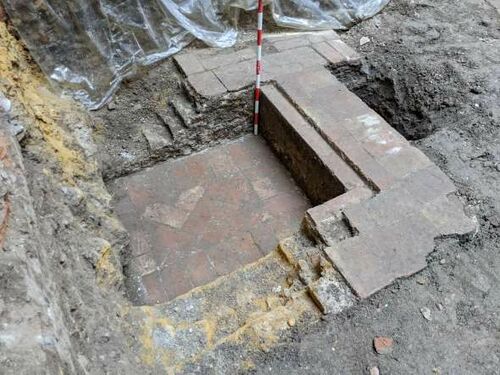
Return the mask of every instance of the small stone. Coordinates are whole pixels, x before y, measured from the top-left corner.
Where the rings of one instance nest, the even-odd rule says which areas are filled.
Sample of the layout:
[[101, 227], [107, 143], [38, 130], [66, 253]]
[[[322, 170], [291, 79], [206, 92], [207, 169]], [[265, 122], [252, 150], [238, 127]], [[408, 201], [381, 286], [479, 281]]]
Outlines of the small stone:
[[441, 259], [440, 262], [441, 265], [443, 265], [447, 262], [446, 261], [445, 259]]
[[11, 108], [11, 101], [8, 99], [0, 92], [0, 110], [6, 113], [10, 112]]
[[24, 137], [25, 129], [23, 126], [16, 122], [9, 122], [9, 128], [12, 135], [17, 137], [18, 140], [20, 140]]
[[422, 315], [427, 321], [431, 321], [432, 320], [431, 311], [429, 308], [425, 307], [424, 307], [420, 309], [420, 311]]
[[426, 278], [419, 276], [421, 277], [417, 277], [416, 280], [416, 282], [420, 285], [425, 285], [427, 281]]
[[373, 344], [374, 348], [377, 353], [382, 355], [389, 354], [392, 352], [393, 348], [393, 343], [394, 343], [393, 339], [389, 337], [378, 336], [374, 338]]
[[371, 374], [369, 375], [379, 375], [380, 373], [379, 368], [375, 366], [376, 367], [373, 367], [371, 368], [369, 373]]
[[291, 327], [295, 326], [296, 322], [294, 318], [290, 318], [287, 323], [289, 323], [287, 324]]
[[117, 107], [114, 101], [111, 101], [112, 102], [108, 103], [107, 108], [109, 111], [115, 110]]
[[370, 41], [371, 41], [369, 37], [363, 36], [365, 37], [361, 37], [359, 42], [360, 46], [362, 46], [368, 43], [370, 43]]

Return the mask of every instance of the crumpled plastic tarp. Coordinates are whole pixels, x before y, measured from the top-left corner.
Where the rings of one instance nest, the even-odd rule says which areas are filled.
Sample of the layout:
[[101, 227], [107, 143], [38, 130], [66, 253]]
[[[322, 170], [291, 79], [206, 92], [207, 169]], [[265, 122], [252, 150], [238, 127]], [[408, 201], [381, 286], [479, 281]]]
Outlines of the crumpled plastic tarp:
[[[36, 0], [1, 0], [18, 32], [43, 71], [64, 90], [91, 109], [99, 108], [109, 100], [121, 81], [133, 72], [137, 66], [150, 65], [179, 51], [197, 37], [211, 47], [231, 47], [237, 41], [237, 31], [231, 27], [224, 16], [233, 8], [248, 10], [256, 9], [258, 0]], [[382, 9], [390, 0], [268, 0], [274, 20], [279, 26], [310, 30], [333, 29], [346, 29], [355, 23], [372, 16]]]

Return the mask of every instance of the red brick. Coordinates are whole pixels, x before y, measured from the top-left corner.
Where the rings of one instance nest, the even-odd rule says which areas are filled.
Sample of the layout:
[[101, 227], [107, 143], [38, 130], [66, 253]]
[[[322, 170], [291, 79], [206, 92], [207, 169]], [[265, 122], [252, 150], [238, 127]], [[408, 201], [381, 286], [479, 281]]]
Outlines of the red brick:
[[214, 280], [217, 276], [209, 261], [205, 251], [195, 251], [187, 257], [186, 264], [186, 269], [189, 276], [194, 287], [200, 286], [210, 282]]
[[248, 232], [246, 232], [233, 238], [237, 252], [240, 264], [244, 265], [252, 263], [256, 261], [262, 257], [262, 254], [259, 250], [253, 239], [252, 235]]
[[273, 40], [271, 42], [275, 48], [279, 51], [282, 51], [290, 49], [295, 49], [299, 47], [308, 46], [310, 43], [310, 41], [302, 35], [301, 36], [295, 37], [291, 36], [286, 38], [276, 38]]
[[346, 119], [346, 127], [354, 138], [358, 140], [362, 140], [368, 137], [369, 135], [385, 126], [389, 126], [383, 118], [369, 108], [365, 107], [366, 111], [358, 116], [352, 116]]
[[432, 165], [426, 168], [416, 171], [400, 182], [400, 186], [409, 192], [410, 195], [417, 201], [421, 203], [427, 203], [444, 195], [445, 196], [450, 194], [456, 192], [456, 188], [452, 181], [435, 165]]
[[194, 286], [191, 281], [190, 277], [186, 274], [186, 263], [178, 261], [177, 263], [163, 269], [162, 268], [161, 275], [162, 284], [161, 287], [163, 288], [167, 298], [169, 300], [186, 293], [191, 290]]
[[255, 79], [255, 62], [250, 61], [245, 61], [232, 65], [222, 68], [218, 68], [213, 71], [223, 84], [227, 90], [232, 91], [238, 91], [253, 84]]
[[216, 178], [215, 182], [220, 178], [227, 178], [241, 175], [240, 171], [238, 167], [233, 161], [230, 155], [226, 152], [225, 148], [221, 150], [217, 150], [220, 152], [208, 152], [205, 154], [206, 162], [210, 167], [212, 171]]
[[212, 57], [208, 57], [201, 59], [201, 64], [208, 70], [212, 70], [218, 68], [224, 67], [229, 65], [233, 65], [241, 61], [240, 55], [233, 50], [229, 49], [225, 50], [220, 50], [217, 54]]
[[368, 187], [359, 187], [350, 191], [349, 191], [322, 204], [309, 209], [307, 213], [316, 225], [323, 221], [340, 214], [343, 209], [350, 206], [372, 197], [374, 193]]
[[424, 169], [434, 164], [420, 151], [414, 147], [408, 145], [396, 151], [396, 149], [392, 152], [388, 152], [383, 156], [378, 159], [378, 162], [387, 169], [390, 173], [399, 178], [402, 178], [418, 170]]
[[367, 132], [368, 134], [361, 142], [363, 147], [366, 150], [379, 161], [381, 157], [394, 155], [405, 149], [410, 149], [411, 147], [407, 141], [398, 133], [393, 129], [387, 125], [388, 126], [382, 126]]
[[187, 76], [205, 71], [205, 69], [199, 60], [197, 56], [191, 53], [184, 53], [182, 54], [178, 54], [174, 56], [174, 60], [185, 76]]
[[284, 75], [288, 75], [292, 74], [296, 75], [303, 72], [307, 69], [307, 66], [298, 62], [285, 64], [279, 60], [270, 60], [262, 64], [263, 66], [262, 81], [276, 80], [280, 80], [280, 77]]
[[355, 169], [378, 189], [383, 190], [390, 188], [395, 182], [394, 177], [381, 165], [364, 149], [361, 146], [353, 137], [345, 137], [336, 141], [336, 143], [351, 165]]
[[322, 56], [331, 63], [333, 64], [337, 64], [343, 62], [347, 61], [346, 60], [345, 56], [343, 55], [329, 44], [326, 42], [322, 42], [311, 45], [313, 46], [311, 47], [315, 50]]
[[288, 213], [297, 209], [304, 209], [304, 213], [308, 205], [300, 195], [287, 193], [280, 193], [264, 201], [264, 211], [270, 213], [274, 215], [284, 213]]
[[147, 207], [144, 213], [143, 217], [148, 220], [152, 221], [172, 227], [172, 228], [181, 229], [189, 216], [189, 212], [179, 208], [159, 203], [156, 203], [152, 205]]
[[190, 84], [198, 94], [204, 97], [211, 97], [221, 95], [225, 93], [226, 89], [214, 73], [210, 72], [203, 72], [201, 73], [196, 73], [189, 76], [188, 80]]
[[278, 65], [286, 66], [292, 64], [300, 64], [305, 67], [315, 66], [322, 66], [326, 64], [326, 60], [310, 47], [302, 47], [291, 50], [288, 50], [274, 54], [270, 55], [264, 55], [263, 60], [264, 67], [271, 64]]
[[264, 223], [259, 223], [251, 227], [251, 234], [254, 241], [257, 246], [262, 254], [266, 255], [271, 252], [278, 246], [279, 240], [276, 236], [274, 232], [274, 228], [271, 222], [262, 222]]
[[252, 180], [252, 185], [253, 189], [259, 197], [259, 198], [264, 200], [265, 199], [270, 198], [278, 194], [280, 192], [276, 188], [271, 179], [267, 177], [263, 177], [265, 178], [261, 178]]
[[144, 276], [141, 278], [143, 286], [145, 290], [145, 295], [143, 303], [146, 304], [151, 304], [149, 305], [165, 302], [166, 299], [165, 288], [161, 281], [159, 272], [155, 272]]
[[189, 176], [192, 181], [199, 181], [204, 179], [210, 172], [209, 166], [204, 159], [204, 158], [197, 154], [190, 157], [183, 159], [183, 168]]
[[5, 22], [7, 19], [7, 15], [5, 11], [5, 9], [4, 9], [2, 4], [0, 4], [0, 22]]
[[[167, 300], [186, 292], [194, 286], [209, 282], [217, 277], [234, 271], [243, 265], [257, 260], [261, 254], [258, 244], [264, 249], [265, 254], [277, 245], [277, 235], [296, 231], [308, 202], [262, 139], [250, 135], [243, 140], [218, 147], [196, 155], [157, 165], [139, 174], [127, 177], [124, 181], [137, 185], [142, 182], [142, 191], [150, 191], [149, 199], [143, 201], [153, 208], [148, 209], [149, 218], [157, 220], [141, 219], [134, 214], [130, 215], [131, 227], [142, 235], [136, 247], [140, 248], [147, 242], [152, 249], [145, 253], [154, 258], [160, 270]], [[264, 179], [280, 193], [273, 196], [283, 195], [280, 202], [272, 203], [283, 213], [280, 223], [262, 220], [266, 213], [263, 202], [253, 190], [250, 182], [258, 182]], [[257, 227], [259, 234], [257, 244], [250, 232]], [[176, 210], [182, 213], [178, 221], [171, 219]], [[128, 210], [135, 210], [130, 202]], [[181, 230], [182, 221], [186, 218]]]
[[340, 39], [339, 35], [334, 31], [332, 30], [328, 30], [326, 31], [318, 32], [314, 32], [310, 33], [307, 37], [311, 43], [319, 43], [324, 41], [335, 40]]
[[141, 215], [144, 211], [147, 205], [153, 203], [154, 201], [153, 195], [143, 186], [138, 186], [135, 184], [127, 184], [127, 192], [130, 200], [135, 208], [137, 213]]
[[342, 41], [340, 40], [329, 40], [328, 43], [346, 58], [347, 61], [352, 62], [358, 61], [360, 59], [360, 55], [354, 50]]
[[388, 354], [392, 352], [394, 343], [393, 339], [389, 337], [378, 336], [374, 338], [373, 343], [375, 351], [379, 354]]
[[131, 261], [131, 265], [139, 275], [143, 276], [151, 273], [158, 270], [158, 267], [156, 262], [152, 255], [148, 253], [149, 254], [144, 254], [132, 259]]
[[130, 234], [130, 248], [132, 257], [136, 257], [151, 252], [151, 248], [150, 239], [148, 235], [141, 229], [137, 229], [129, 232]]
[[160, 267], [170, 262], [190, 249], [193, 240], [197, 238], [197, 233], [188, 233], [176, 230], [167, 226], [157, 225], [152, 229], [152, 253]]
[[217, 275], [222, 276], [226, 275], [236, 270], [242, 266], [238, 254], [238, 250], [232, 239], [229, 239], [219, 243], [219, 246], [206, 251], [210, 262], [213, 266]]

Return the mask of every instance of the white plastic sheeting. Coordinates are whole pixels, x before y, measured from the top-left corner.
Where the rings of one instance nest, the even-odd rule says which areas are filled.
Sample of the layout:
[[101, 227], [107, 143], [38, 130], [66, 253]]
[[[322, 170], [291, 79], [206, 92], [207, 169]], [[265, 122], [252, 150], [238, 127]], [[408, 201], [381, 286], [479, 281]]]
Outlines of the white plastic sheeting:
[[[149, 65], [177, 52], [196, 38], [213, 47], [231, 47], [236, 41], [238, 32], [225, 21], [223, 14], [233, 7], [249, 10], [256, 9], [257, 0], [36, 0], [1, 0], [4, 5], [14, 25], [43, 71], [63, 89], [92, 109], [98, 108], [108, 101], [122, 79], [134, 71], [137, 66]], [[270, 5], [274, 21], [280, 26], [311, 30], [328, 29], [345, 29], [359, 21], [372, 16], [383, 8], [391, 0], [271, 0], [266, 2]]]

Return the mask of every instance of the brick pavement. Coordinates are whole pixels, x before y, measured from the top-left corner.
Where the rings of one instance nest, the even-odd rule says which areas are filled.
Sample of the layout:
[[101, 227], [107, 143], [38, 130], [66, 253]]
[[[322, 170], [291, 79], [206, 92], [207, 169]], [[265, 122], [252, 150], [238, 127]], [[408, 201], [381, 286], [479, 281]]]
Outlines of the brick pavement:
[[[337, 34], [333, 31], [324, 31], [273, 35], [266, 37], [264, 41], [263, 64], [263, 81], [269, 81], [284, 73], [293, 73], [297, 74], [308, 70], [312, 66], [322, 66], [329, 63], [336, 65], [343, 63], [356, 64], [360, 57], [356, 52], [340, 40]], [[253, 85], [255, 78], [255, 52], [253, 46], [237, 50], [233, 49], [218, 50], [214, 49], [186, 50], [175, 56], [174, 60], [195, 92], [202, 97], [211, 98], [219, 96], [228, 92], [238, 92]]]
[[151, 304], [164, 302], [257, 260], [274, 249], [279, 239], [286, 237], [297, 231], [305, 211], [310, 207], [307, 199], [296, 185], [286, 169], [277, 159], [261, 138], [246, 135], [239, 140], [187, 157], [159, 164], [133, 175], [118, 179], [113, 182], [115, 209], [131, 236], [131, 259], [128, 274], [136, 279], [136, 295], [131, 297], [139, 304]]

